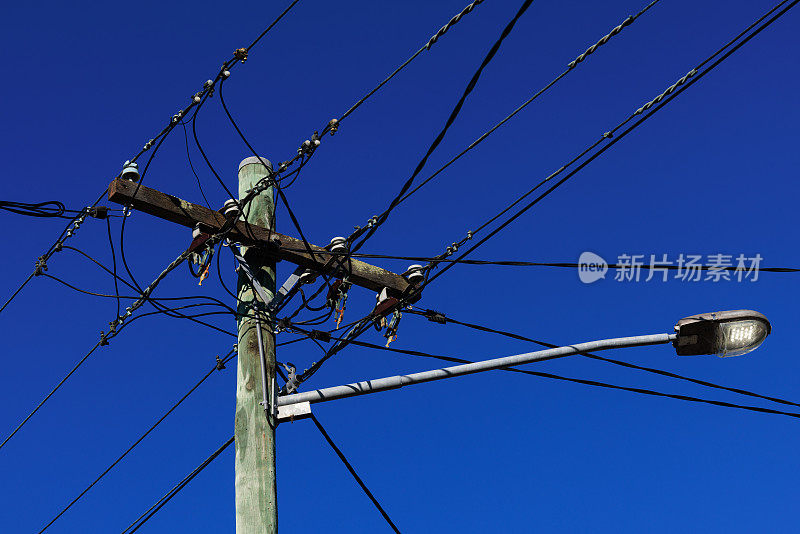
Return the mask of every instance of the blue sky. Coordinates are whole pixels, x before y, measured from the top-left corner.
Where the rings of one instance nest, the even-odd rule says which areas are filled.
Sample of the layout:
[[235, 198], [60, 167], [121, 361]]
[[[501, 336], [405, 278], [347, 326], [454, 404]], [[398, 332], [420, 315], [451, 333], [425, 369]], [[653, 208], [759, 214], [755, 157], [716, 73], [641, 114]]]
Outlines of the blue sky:
[[[403, 532], [675, 532], [793, 531], [799, 426], [795, 419], [494, 372], [321, 405], [315, 413]], [[789, 52], [797, 43], [798, 14], [794, 9], [475, 253], [475, 259], [572, 262], [589, 250], [612, 262], [623, 254], [762, 255], [764, 266], [799, 267], [800, 259], [789, 229], [796, 224], [798, 91], [800, 83]], [[145, 1], [134, 4], [29, 2], [7, 6], [0, 39], [7, 71], [0, 98], [4, 126], [2, 200], [60, 200], [73, 209], [90, 204], [123, 166], [240, 46], [245, 46], [283, 9], [285, 2], [173, 3]], [[761, 2], [662, 0], [545, 95], [399, 208], [362, 251], [402, 255], [435, 256], [671, 84], [773, 5]], [[428, 286], [419, 307], [438, 309], [459, 319], [563, 344], [620, 336], [667, 332], [680, 317], [707, 311], [746, 308], [759, 310], [772, 320], [773, 333], [758, 351], [741, 358], [677, 357], [669, 346], [609, 352], [611, 357], [800, 402], [795, 334], [798, 275], [762, 273], [756, 282], [619, 282], [610, 277], [586, 286], [572, 269], [461, 265]], [[5, 532], [36, 532], [230, 349], [233, 338], [184, 321], [150, 316], [98, 351], [0, 452], [0, 524]], [[342, 112], [430, 38], [466, 1], [335, 3], [301, 0], [226, 82], [225, 99], [251, 142], [273, 162], [290, 158], [303, 140]], [[423, 155], [485, 54], [521, 2], [486, 1], [343, 123], [336, 136], [327, 138], [287, 194], [309, 240], [322, 245], [383, 209]], [[567, 63], [645, 3], [628, 0], [534, 2], [499, 51], [421, 177], [425, 177], [563, 70]], [[233, 433], [235, 369], [232, 364], [209, 380], [48, 532], [115, 532], [124, 528]], [[116, 313], [114, 301], [77, 294], [51, 280], [36, 277], [0, 316], [5, 359], [0, 379], [0, 435], [6, 435], [94, 343]], [[309, 421], [278, 428], [279, 518], [285, 532], [382, 532], [388, 528]], [[233, 457], [229, 449], [140, 531], [227, 532], [234, 524]], [[394, 346], [480, 360], [532, 350], [529, 344], [405, 315]], [[149, 282], [190, 243], [190, 231], [136, 211], [126, 224], [125, 252], [137, 280]], [[746, 398], [577, 357], [531, 365], [534, 370], [752, 405]], [[6, 252], [0, 268], [9, 295], [61, 231], [62, 222], [3, 213]], [[312, 380], [315, 388], [432, 367], [433, 361], [353, 347], [334, 357]], [[229, 187], [235, 188], [237, 163], [249, 154], [213, 98], [198, 116], [199, 139]], [[203, 200], [188, 165], [183, 132], [171, 134], [148, 171], [147, 185], [198, 203]], [[95, 292], [114, 291], [111, 278], [72, 251], [52, 257], [48, 273]], [[199, 293], [229, 300], [213, 274], [201, 287], [180, 267], [157, 288], [161, 297]], [[69, 244], [110, 263], [105, 224], [89, 219]], [[218, 208], [227, 197], [192, 147], [193, 160], [209, 200]], [[307, 366], [320, 356], [316, 346], [300, 343], [279, 350], [277, 359]], [[375, 304], [371, 291], [353, 288], [344, 320], [356, 320]], [[277, 228], [294, 236], [286, 211], [280, 211]], [[385, 267], [402, 272], [408, 261], [374, 260]], [[226, 257], [223, 275], [234, 284], [233, 263]], [[234, 319], [221, 316], [214, 323], [233, 330]], [[277, 268], [280, 281], [293, 269], [283, 261]], [[382, 343], [373, 331], [364, 340]]]

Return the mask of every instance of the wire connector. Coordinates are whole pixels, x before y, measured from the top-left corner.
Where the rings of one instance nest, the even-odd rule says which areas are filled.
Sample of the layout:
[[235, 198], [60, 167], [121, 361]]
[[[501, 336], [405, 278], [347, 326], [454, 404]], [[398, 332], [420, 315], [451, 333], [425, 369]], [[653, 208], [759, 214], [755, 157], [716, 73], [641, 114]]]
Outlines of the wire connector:
[[439, 312], [434, 310], [426, 310], [423, 314], [429, 321], [441, 324], [446, 324], [447, 318], [444, 313]]
[[309, 338], [327, 343], [331, 341], [331, 334], [327, 332], [319, 330], [312, 330], [308, 335]]
[[94, 218], [99, 219], [106, 219], [108, 216], [109, 207], [105, 206], [97, 206], [93, 207], [87, 207], [86, 210], [88, 215]]
[[35, 264], [34, 276], [39, 276], [43, 274], [48, 270], [47, 263], [47, 256], [40, 256], [37, 260]]
[[328, 130], [331, 135], [333, 135], [338, 131], [339, 125], [339, 120], [335, 118], [329, 121], [328, 126]]

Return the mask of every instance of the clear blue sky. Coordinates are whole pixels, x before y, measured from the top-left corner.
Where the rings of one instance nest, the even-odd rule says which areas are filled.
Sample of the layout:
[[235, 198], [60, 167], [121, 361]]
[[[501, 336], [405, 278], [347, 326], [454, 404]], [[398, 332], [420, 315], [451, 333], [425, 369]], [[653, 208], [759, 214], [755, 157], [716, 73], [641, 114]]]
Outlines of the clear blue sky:
[[[315, 412], [403, 532], [786, 532], [796, 529], [799, 420], [496, 372], [322, 405]], [[479, 259], [574, 262], [586, 250], [614, 262], [620, 254], [761, 254], [764, 265], [799, 267], [800, 258], [791, 229], [796, 226], [800, 75], [793, 69], [800, 14], [792, 11], [474, 254]], [[0, 199], [28, 201], [59, 199], [73, 209], [87, 205], [237, 47], [247, 45], [283, 8], [286, 2], [145, 2], [133, 3], [18, 2], [5, 7], [0, 41], [5, 67], [0, 102], [4, 134]], [[663, 0], [502, 129], [397, 210], [364, 252], [434, 256], [668, 86], [770, 7], [768, 2]], [[770, 317], [774, 332], [759, 351], [741, 358], [677, 358], [670, 346], [623, 350], [606, 356], [800, 401], [796, 339], [798, 274], [762, 274], [757, 282], [615, 282], [612, 275], [592, 285], [582, 284], [573, 269], [458, 266], [429, 286], [419, 306], [441, 310], [453, 317], [564, 344], [609, 337], [667, 332], [681, 316], [722, 309], [755, 308]], [[0, 531], [36, 532], [227, 351], [234, 338], [182, 321], [152, 316], [137, 323], [93, 356], [0, 453]], [[304, 0], [262, 41], [226, 84], [226, 100], [254, 146], [274, 162], [289, 158], [304, 139], [347, 109], [465, 5], [465, 0], [342, 3]], [[484, 55], [521, 2], [486, 1], [324, 140], [302, 177], [287, 193], [308, 238], [319, 245], [348, 232], [385, 207], [429, 145]], [[565, 1], [535, 1], [487, 69], [450, 132], [425, 169], [431, 172], [560, 72], [576, 56], [645, 3], [641, 0]], [[119, 532], [233, 433], [235, 365], [210, 380], [49, 531], [54, 532]], [[113, 301], [77, 294], [48, 279], [36, 278], [0, 316], [4, 361], [0, 381], [0, 435], [5, 435], [96, 341], [116, 312]], [[306, 420], [278, 428], [279, 514], [283, 532], [381, 532], [389, 530], [311, 423]], [[141, 530], [145, 532], [232, 532], [234, 522], [233, 450], [229, 449]], [[406, 315], [394, 346], [479, 360], [533, 349], [524, 343]], [[190, 242], [189, 230], [137, 212], [128, 221], [125, 252], [139, 281], [149, 281]], [[4, 232], [3, 294], [11, 294], [61, 230], [62, 222], [1, 213]], [[535, 370], [754, 405], [743, 397], [575, 357], [533, 365]], [[337, 355], [313, 379], [314, 388], [434, 367], [431, 361], [353, 347]], [[249, 154], [213, 98], [197, 118], [201, 143], [232, 189], [239, 161]], [[167, 141], [146, 176], [149, 186], [201, 203], [179, 129]], [[76, 254], [67, 250], [51, 258], [49, 272], [85, 289], [113, 292], [112, 279]], [[202, 293], [229, 300], [214, 275], [200, 289], [182, 266], [158, 288], [161, 297]], [[110, 257], [104, 223], [90, 219], [70, 243], [108, 263]], [[298, 344], [279, 350], [278, 359], [305, 367], [320, 356], [313, 344]], [[371, 291], [352, 289], [345, 321], [365, 315], [375, 303]], [[193, 149], [193, 160], [214, 208], [227, 197]], [[286, 211], [279, 212], [278, 227], [293, 235]], [[375, 261], [398, 271], [409, 262]], [[215, 323], [233, 330], [234, 319], [221, 316]], [[224, 276], [234, 284], [233, 264], [226, 260]], [[364, 339], [381, 344], [383, 337], [372, 331]], [[292, 270], [279, 263], [279, 281]]]

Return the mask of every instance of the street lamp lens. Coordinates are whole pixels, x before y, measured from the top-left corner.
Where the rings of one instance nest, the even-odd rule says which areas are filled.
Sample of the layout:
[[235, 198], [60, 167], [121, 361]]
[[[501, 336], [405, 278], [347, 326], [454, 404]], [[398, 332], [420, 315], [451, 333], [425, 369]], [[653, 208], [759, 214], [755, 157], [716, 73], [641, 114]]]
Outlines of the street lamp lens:
[[762, 321], [756, 320], [745, 320], [719, 324], [718, 344], [716, 354], [722, 357], [728, 357], [739, 356], [751, 352], [760, 346], [766, 338], [768, 333], [766, 326]]
[[751, 310], [733, 310], [694, 315], [680, 320], [675, 328], [677, 336], [673, 344], [678, 355], [694, 355], [715, 354], [721, 357], [730, 357], [742, 355], [751, 352], [760, 346], [771, 331], [770, 323], [764, 315]]

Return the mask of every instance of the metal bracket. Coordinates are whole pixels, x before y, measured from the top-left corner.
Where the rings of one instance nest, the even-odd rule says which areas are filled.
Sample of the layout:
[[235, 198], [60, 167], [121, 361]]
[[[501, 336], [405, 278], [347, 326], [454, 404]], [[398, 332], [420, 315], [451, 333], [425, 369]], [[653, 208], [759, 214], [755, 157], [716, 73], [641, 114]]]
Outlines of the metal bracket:
[[295, 393], [297, 386], [297, 377], [296, 368], [292, 363], [287, 362], [286, 364], [279, 364], [283, 367], [287, 374], [287, 381], [283, 388], [286, 394]]
[[254, 275], [249, 265], [246, 261], [238, 247], [231, 246], [231, 251], [238, 262], [240, 267], [244, 272], [250, 281], [255, 291], [261, 299], [263, 303], [269, 307], [272, 302], [273, 298], [269, 298], [263, 288]]
[[302, 275], [307, 270], [302, 267], [297, 267], [293, 273], [289, 276], [282, 286], [281, 286], [267, 306], [270, 311], [274, 311], [281, 303], [292, 291]]
[[277, 414], [277, 423], [281, 423], [287, 421], [291, 422], [302, 419], [310, 418], [312, 414], [310, 402], [301, 402], [301, 403], [279, 406]]

